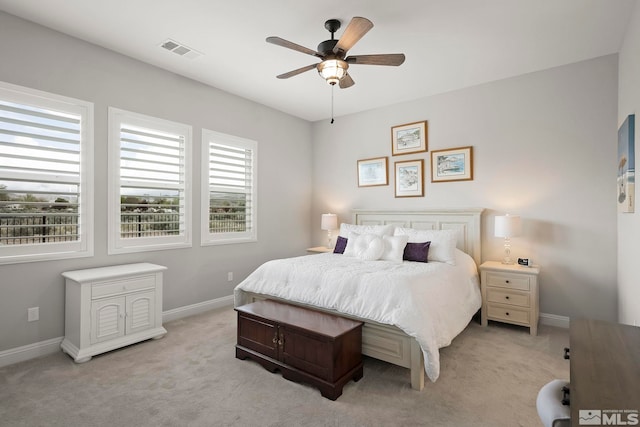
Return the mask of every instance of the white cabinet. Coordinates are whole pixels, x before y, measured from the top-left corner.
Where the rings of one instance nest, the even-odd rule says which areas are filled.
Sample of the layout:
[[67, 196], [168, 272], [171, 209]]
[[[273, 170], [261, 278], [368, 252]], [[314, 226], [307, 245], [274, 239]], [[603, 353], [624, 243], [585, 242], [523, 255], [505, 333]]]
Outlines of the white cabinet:
[[71, 271], [62, 273], [66, 280], [65, 337], [61, 345], [63, 351], [69, 354], [78, 363], [86, 362], [94, 355], [152, 338], [161, 338], [167, 331], [162, 325], [162, 283], [164, 266], [146, 263], [141, 263]]

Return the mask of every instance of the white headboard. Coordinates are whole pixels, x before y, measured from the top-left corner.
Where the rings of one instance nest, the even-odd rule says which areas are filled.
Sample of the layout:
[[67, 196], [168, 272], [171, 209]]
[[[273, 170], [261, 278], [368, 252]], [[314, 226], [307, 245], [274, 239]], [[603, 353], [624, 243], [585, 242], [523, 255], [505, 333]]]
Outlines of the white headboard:
[[441, 230], [446, 229], [453, 229], [458, 231], [457, 248], [470, 255], [475, 261], [477, 265], [481, 265], [481, 215], [484, 208], [469, 208], [467, 209], [435, 209], [415, 211], [357, 210], [353, 210], [353, 223], [363, 225], [392, 225], [417, 229]]

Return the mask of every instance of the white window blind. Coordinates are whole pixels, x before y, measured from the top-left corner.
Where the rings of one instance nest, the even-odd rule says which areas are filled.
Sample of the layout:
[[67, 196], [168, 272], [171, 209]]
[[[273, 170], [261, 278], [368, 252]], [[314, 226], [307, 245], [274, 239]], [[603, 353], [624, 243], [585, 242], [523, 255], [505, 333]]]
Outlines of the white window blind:
[[91, 255], [91, 187], [92, 183], [88, 171], [92, 169], [91, 160], [92, 104], [2, 83], [0, 87], [0, 263], [27, 261]]
[[202, 244], [238, 243], [256, 240], [257, 233], [256, 226], [256, 184], [257, 142], [207, 130], [203, 130], [203, 147], [202, 220]]
[[110, 116], [112, 133], [110, 147], [116, 168], [110, 168], [110, 173], [113, 175], [111, 193], [112, 206], [110, 210], [112, 215], [111, 244], [110, 251], [115, 253], [181, 247], [190, 245], [189, 215], [190, 207], [188, 162], [191, 142], [190, 138], [191, 130], [188, 126], [110, 108]]

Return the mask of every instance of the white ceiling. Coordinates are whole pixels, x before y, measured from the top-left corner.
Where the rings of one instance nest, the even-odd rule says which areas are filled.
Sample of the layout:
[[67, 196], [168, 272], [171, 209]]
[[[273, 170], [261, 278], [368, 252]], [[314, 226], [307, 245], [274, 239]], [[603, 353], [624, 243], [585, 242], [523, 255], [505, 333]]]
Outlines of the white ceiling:
[[[349, 71], [356, 83], [352, 88], [334, 90], [336, 116], [362, 111], [617, 52], [623, 39], [628, 18], [637, 0], [325, 0], [319, 1], [289, 0], [107, 0], [0, 0], [0, 10], [40, 24], [310, 121], [326, 119], [331, 115], [331, 88], [313, 70], [286, 80], [275, 79], [276, 75], [317, 62], [314, 57], [264, 42], [266, 37], [275, 35], [315, 50], [319, 42], [331, 38], [324, 26], [325, 19], [336, 18], [343, 22], [337, 38], [353, 16], [363, 16], [374, 22], [374, 28], [350, 50], [349, 54], [404, 53], [407, 59], [400, 67], [352, 65]], [[168, 37], [205, 54], [197, 59], [186, 59], [159, 47]]]

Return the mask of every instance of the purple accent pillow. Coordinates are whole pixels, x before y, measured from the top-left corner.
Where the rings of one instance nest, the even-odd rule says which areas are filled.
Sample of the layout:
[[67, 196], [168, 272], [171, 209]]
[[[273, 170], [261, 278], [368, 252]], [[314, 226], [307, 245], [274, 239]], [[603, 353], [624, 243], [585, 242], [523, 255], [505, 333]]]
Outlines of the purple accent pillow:
[[343, 254], [347, 244], [347, 238], [341, 236], [337, 236], [336, 242], [333, 253]]
[[431, 242], [427, 241], [422, 243], [408, 243], [405, 247], [403, 256], [403, 260], [421, 262], [428, 263], [428, 253]]

